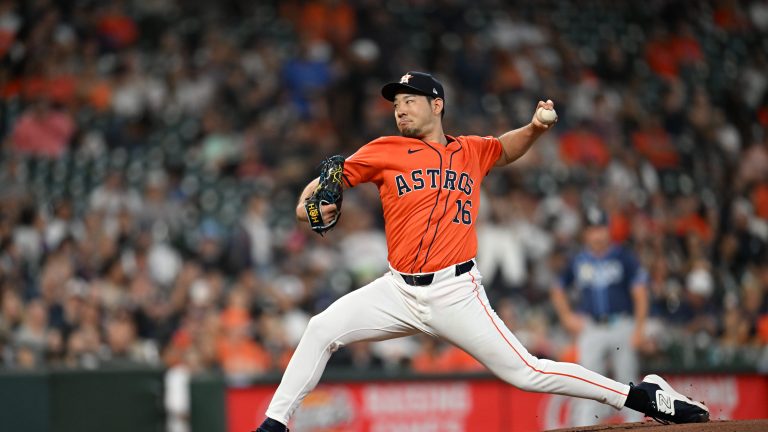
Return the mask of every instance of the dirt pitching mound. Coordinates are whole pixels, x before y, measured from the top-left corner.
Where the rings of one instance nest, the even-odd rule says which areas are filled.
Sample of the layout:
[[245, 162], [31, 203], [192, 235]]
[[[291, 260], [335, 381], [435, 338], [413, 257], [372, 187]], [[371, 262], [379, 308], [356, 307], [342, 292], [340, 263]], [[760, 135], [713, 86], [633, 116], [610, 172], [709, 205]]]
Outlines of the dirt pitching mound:
[[711, 431], [724, 432], [749, 432], [768, 431], [768, 419], [760, 419], [758, 420], [720, 421], [711, 421], [707, 423], [684, 424], [674, 425], [665, 425], [654, 422], [632, 423], [593, 426], [552, 430], [551, 432], [623, 432], [630, 431], [653, 432], [688, 432], [697, 431], [707, 432]]

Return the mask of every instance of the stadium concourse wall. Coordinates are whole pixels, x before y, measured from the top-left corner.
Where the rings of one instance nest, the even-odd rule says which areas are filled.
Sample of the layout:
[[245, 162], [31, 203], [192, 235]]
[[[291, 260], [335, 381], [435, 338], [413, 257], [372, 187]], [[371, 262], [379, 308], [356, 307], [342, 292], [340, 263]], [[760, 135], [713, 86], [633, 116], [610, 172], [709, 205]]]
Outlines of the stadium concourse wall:
[[13, 372], [0, 372], [0, 431], [17, 432], [86, 432], [90, 431], [129, 432], [165, 432], [165, 415], [163, 403], [163, 369], [120, 369], [118, 370]]
[[[457, 375], [429, 377], [408, 375], [352, 375], [328, 372], [318, 388], [307, 397], [292, 419], [292, 430], [305, 432], [330, 430], [364, 432], [415, 431], [468, 432], [527, 432], [548, 430], [569, 426], [570, 397], [524, 392], [505, 384], [489, 375]], [[711, 410], [713, 419], [747, 419], [768, 418], [768, 376], [750, 372], [709, 372], [702, 373], [663, 373], [671, 384], [696, 399], [706, 401]], [[277, 384], [276, 380], [268, 379], [245, 386], [226, 386], [226, 432], [250, 431], [260, 422]], [[603, 419], [605, 423], [620, 422], [622, 418], [616, 416]], [[193, 432], [211, 430], [193, 425]]]

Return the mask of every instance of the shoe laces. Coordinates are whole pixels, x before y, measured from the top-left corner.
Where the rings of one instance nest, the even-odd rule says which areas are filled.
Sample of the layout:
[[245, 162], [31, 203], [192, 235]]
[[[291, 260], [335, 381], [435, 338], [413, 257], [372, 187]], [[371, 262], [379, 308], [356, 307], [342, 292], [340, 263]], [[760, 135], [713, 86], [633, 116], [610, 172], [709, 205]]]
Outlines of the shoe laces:
[[[657, 416], [646, 413], [646, 415], [655, 421], [662, 424], [667, 425], [671, 424], [670, 420], [663, 419]], [[662, 410], [659, 410], [655, 400], [650, 402], [651, 408], [650, 412], [663, 412], [666, 414], [671, 414], [671, 412], [666, 412]]]

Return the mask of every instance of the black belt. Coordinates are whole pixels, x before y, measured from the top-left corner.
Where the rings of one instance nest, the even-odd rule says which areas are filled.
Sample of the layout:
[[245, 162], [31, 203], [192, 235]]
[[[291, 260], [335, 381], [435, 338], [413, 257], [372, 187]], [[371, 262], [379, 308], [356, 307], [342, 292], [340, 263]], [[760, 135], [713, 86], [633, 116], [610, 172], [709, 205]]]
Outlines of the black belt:
[[[434, 273], [427, 274], [411, 275], [405, 274], [401, 274], [401, 276], [406, 283], [412, 286], [424, 286], [429, 285], [433, 282], [434, 278]], [[460, 264], [455, 265], [455, 276], [459, 276], [470, 271], [474, 267], [474, 263], [473, 259], [468, 261]]]
[[610, 324], [620, 319], [626, 318], [630, 316], [629, 314], [625, 313], [619, 313], [615, 314], [600, 315], [598, 316], [592, 315], [592, 318], [595, 323], [601, 325]]

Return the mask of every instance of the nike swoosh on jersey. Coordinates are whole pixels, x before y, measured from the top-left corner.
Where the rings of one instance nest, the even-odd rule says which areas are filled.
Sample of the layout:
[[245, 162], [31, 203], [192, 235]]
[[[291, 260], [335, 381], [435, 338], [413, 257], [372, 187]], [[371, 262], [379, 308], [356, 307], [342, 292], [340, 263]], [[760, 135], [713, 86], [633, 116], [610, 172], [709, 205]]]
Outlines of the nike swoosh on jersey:
[[408, 149], [408, 154], [412, 154], [423, 150], [424, 149], [418, 149], [412, 150], [414, 149]]

